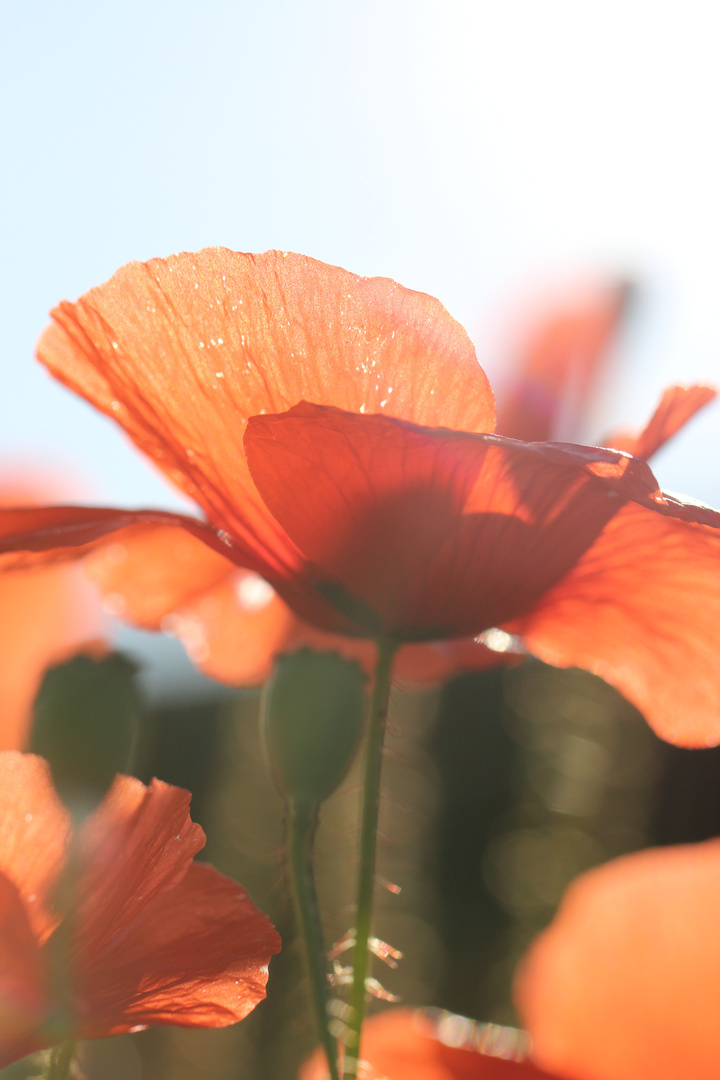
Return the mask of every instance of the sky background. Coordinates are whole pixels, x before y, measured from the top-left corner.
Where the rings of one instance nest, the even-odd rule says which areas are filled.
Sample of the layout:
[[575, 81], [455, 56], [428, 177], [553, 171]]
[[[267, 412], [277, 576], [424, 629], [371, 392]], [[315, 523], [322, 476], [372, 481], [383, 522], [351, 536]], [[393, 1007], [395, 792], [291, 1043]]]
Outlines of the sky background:
[[[588, 441], [615, 426], [641, 423], [668, 382], [720, 381], [720, 292], [719, 10], [713, 2], [658, 3], [641, 0], [387, 0], [356, 3], [328, 0], [81, 2], [70, 0], [4, 0], [0, 5], [2, 197], [0, 455], [4, 466], [32, 460], [79, 477], [90, 499], [112, 504], [178, 506], [180, 501], [108, 421], [52, 381], [33, 359], [34, 344], [53, 305], [97, 285], [127, 261], [218, 244], [241, 250], [291, 249], [367, 274], [381, 274], [437, 296], [467, 328], [491, 377], [502, 382], [503, 337], [521, 300], [579, 279], [630, 276], [641, 288], [640, 300], [589, 422]], [[714, 405], [654, 463], [663, 485], [720, 505], [720, 409]]]

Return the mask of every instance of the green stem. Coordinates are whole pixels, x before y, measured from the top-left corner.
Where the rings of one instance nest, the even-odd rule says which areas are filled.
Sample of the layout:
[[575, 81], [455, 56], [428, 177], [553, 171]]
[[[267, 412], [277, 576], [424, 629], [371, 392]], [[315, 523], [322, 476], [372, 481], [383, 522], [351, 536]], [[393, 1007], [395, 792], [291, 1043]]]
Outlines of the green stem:
[[369, 955], [368, 946], [372, 925], [374, 888], [383, 746], [394, 656], [398, 646], [393, 640], [379, 640], [378, 653], [365, 756], [356, 913], [356, 942], [353, 954], [353, 982], [349, 997], [350, 1013], [347, 1026], [344, 1071], [344, 1080], [355, 1080], [360, 1046], [361, 1031], [366, 1007], [366, 982], [369, 972]]
[[337, 1057], [337, 1044], [328, 1027], [329, 1015], [328, 1008], [330, 1000], [326, 955], [312, 866], [312, 851], [319, 813], [317, 805], [299, 805], [288, 800], [286, 804], [286, 825], [290, 884], [298, 930], [304, 946], [319, 1039], [327, 1058], [331, 1080], [339, 1080]]
[[45, 1075], [45, 1080], [68, 1080], [71, 1074], [71, 1068], [74, 1056], [76, 1045], [76, 1040], [68, 1039], [51, 1050]]

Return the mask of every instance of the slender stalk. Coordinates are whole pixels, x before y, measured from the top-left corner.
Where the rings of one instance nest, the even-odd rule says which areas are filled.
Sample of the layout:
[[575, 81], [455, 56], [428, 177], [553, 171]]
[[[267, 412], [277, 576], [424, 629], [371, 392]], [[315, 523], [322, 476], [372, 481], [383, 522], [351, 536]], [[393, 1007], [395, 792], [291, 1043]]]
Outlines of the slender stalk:
[[304, 946], [319, 1040], [326, 1054], [331, 1080], [339, 1080], [337, 1057], [337, 1044], [328, 1027], [330, 994], [327, 976], [327, 962], [312, 865], [312, 851], [319, 813], [317, 805], [299, 805], [289, 799], [286, 803], [286, 830], [288, 853], [288, 863], [291, 891], [298, 930]]
[[344, 1063], [344, 1080], [355, 1080], [356, 1076], [361, 1033], [366, 1004], [366, 981], [369, 971], [369, 955], [368, 946], [372, 925], [377, 839], [383, 747], [394, 656], [398, 646], [393, 640], [379, 640], [378, 653], [365, 756], [356, 913], [356, 942], [353, 954], [353, 982], [349, 997], [350, 1013], [347, 1027]]
[[69, 1080], [76, 1046], [76, 1040], [68, 1039], [52, 1049], [49, 1058], [44, 1080]]

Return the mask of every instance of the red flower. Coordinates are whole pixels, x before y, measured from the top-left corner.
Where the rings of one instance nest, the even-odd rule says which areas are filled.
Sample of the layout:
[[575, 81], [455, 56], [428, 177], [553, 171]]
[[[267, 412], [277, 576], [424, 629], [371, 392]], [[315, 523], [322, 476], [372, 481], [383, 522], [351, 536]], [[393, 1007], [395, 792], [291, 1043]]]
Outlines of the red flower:
[[[112, 612], [152, 630], [162, 627], [179, 638], [196, 664], [212, 677], [236, 685], [256, 685], [267, 678], [275, 653], [305, 645], [339, 650], [371, 669], [375, 650], [370, 643], [325, 634], [294, 615], [270, 586], [255, 574], [237, 568], [180, 530], [167, 529], [101, 548], [86, 559], [86, 570], [103, 590]], [[526, 332], [517, 352], [511, 383], [499, 418], [500, 433], [523, 439], [552, 438], [562, 416], [567, 416], [570, 393], [575, 416], [583, 412], [593, 377], [608, 348], [625, 307], [627, 289], [617, 285], [597, 288], [527, 320]], [[458, 670], [483, 668], [519, 661], [517, 654], [493, 651], [472, 637], [409, 645], [401, 650], [394, 665], [396, 678], [425, 683], [441, 681]], [[176, 594], [179, 582], [190, 580], [198, 589], [192, 597]], [[210, 584], [204, 589], [199, 586], [207, 574]]]
[[[720, 674], [715, 658], [720, 640], [720, 514], [662, 495], [647, 465], [617, 452], [549, 443], [523, 443], [489, 434], [495, 425], [492, 395], [466, 334], [437, 301], [382, 279], [364, 279], [302, 257], [273, 253], [255, 257], [212, 250], [127, 266], [75, 304], [62, 304], [40, 343], [39, 356], [59, 378], [121, 423], [131, 437], [206, 513], [208, 522], [160, 512], [57, 508], [3, 514], [3, 550], [81, 555], [117, 529], [120, 545], [155, 542], [157, 526], [183, 529], [231, 562], [266, 579], [296, 614], [322, 631], [366, 638], [388, 635], [406, 643], [470, 637], [495, 626], [522, 637], [529, 650], [554, 664], [587, 666], [617, 685], [665, 737], [690, 745], [720, 740]], [[146, 603], [151, 615], [194, 604], [228, 575], [220, 560], [198, 561], [194, 546], [186, 562], [197, 574], [168, 571]]]
[[[493, 1025], [476, 1024], [461, 1017], [440, 1012], [438, 1021], [425, 1010], [391, 1009], [369, 1018], [364, 1025], [358, 1080], [554, 1080], [551, 1076], [525, 1060], [522, 1050], [523, 1033]], [[322, 1052], [318, 1050], [305, 1064], [299, 1073], [299, 1080], [328, 1080], [327, 1066]]]
[[550, 928], [536, 941], [520, 969], [516, 985], [518, 1003], [534, 1041], [534, 1057], [543, 1066], [578, 1080], [715, 1080], [720, 1074], [720, 1028], [718, 1024], [718, 974], [720, 970], [720, 939], [717, 916], [717, 898], [720, 891], [720, 839], [703, 843], [648, 851], [618, 859], [582, 876], [570, 887]]
[[[0, 759], [0, 1067], [65, 1038], [97, 1038], [159, 1024], [220, 1028], [244, 1018], [265, 995], [268, 959], [279, 950], [279, 939], [268, 919], [253, 906], [244, 890], [209, 866], [191, 862], [204, 843], [204, 832], [188, 818], [189, 793], [155, 780], [148, 787], [129, 777], [118, 777], [107, 797], [73, 840], [69, 816], [54, 793], [45, 761], [34, 756], [5, 752]], [[55, 892], [72, 843], [77, 861], [71, 934], [55, 908]]]

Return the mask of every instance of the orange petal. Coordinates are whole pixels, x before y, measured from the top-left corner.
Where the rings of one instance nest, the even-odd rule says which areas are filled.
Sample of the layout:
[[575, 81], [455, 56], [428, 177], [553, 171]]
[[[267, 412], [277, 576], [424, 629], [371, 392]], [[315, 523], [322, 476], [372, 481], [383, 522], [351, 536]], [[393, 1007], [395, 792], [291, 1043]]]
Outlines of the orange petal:
[[237, 570], [237, 566], [226, 557], [180, 527], [172, 525], [141, 525], [118, 532], [111, 543], [97, 547], [84, 559], [84, 568], [89, 577], [99, 586], [111, 613], [136, 625], [152, 630], [159, 629], [164, 618], [182, 606], [202, 596]]
[[628, 289], [625, 284], [595, 291], [560, 309], [548, 313], [531, 331], [524, 344], [514, 377], [498, 417], [499, 434], [527, 441], [541, 441], [556, 438], [558, 424], [571, 410], [577, 423], [585, 410], [593, 379], [612, 342], [627, 307]]
[[274, 251], [255, 257], [217, 248], [124, 266], [108, 283], [87, 293], [75, 304], [63, 303], [52, 313], [55, 321], [42, 336], [37, 353], [55, 376], [121, 424], [136, 444], [205, 510], [210, 520], [234, 536], [273, 555], [276, 572], [296, 566], [298, 558], [256, 494], [248, 474], [242, 442], [246, 418], [257, 413], [282, 411], [303, 398], [359, 412], [383, 411], [428, 425], [485, 431], [494, 430], [494, 406], [491, 392], [467, 335], [436, 299], [409, 291], [386, 279], [366, 279], [298, 255]]
[[657, 408], [641, 433], [637, 437], [618, 432], [604, 440], [604, 444], [631, 454], [639, 458], [647, 460], [671, 438], [702, 408], [717, 396], [717, 392], [714, 388], [704, 385], [695, 385], [687, 387], [673, 386], [665, 391]]
[[36, 567], [35, 569], [0, 574], [0, 608], [3, 614], [0, 626], [0, 699], [2, 706], [0, 725], [0, 750], [25, 748], [28, 736], [33, 702], [45, 668], [61, 662], [100, 637], [100, 607], [95, 595], [77, 567]]
[[[304, 403], [284, 414], [251, 418], [245, 441], [253, 477], [267, 505], [312, 564], [314, 588], [348, 617], [364, 637], [386, 632], [405, 641], [476, 634], [528, 609], [570, 569], [621, 505], [618, 494], [647, 498], [658, 486], [647, 466], [609, 451], [551, 444], [525, 444], [497, 437], [424, 429], [382, 416], [362, 416]], [[302, 615], [297, 599], [282, 593]]]
[[75, 907], [78, 930], [79, 967], [83, 969], [92, 957], [99, 958], [122, 938], [128, 927], [156, 897], [177, 885], [186, 873], [193, 857], [204, 846], [205, 836], [201, 827], [191, 821], [188, 812], [190, 793], [155, 779], [147, 786], [129, 776], [119, 776], [98, 809], [87, 819], [81, 834], [81, 864], [83, 868]]
[[297, 621], [269, 584], [253, 572], [242, 569], [179, 527], [140, 526], [125, 530], [113, 543], [100, 547], [85, 559], [85, 570], [101, 588], [110, 611], [125, 620], [152, 630], [161, 628], [180, 639], [194, 663], [209, 676], [232, 685], [259, 685], [267, 676], [275, 653], [287, 645]]
[[[30, 725], [32, 706], [42, 675], [47, 667], [59, 663], [84, 647], [98, 647], [102, 636], [102, 617], [96, 595], [75, 567], [42, 568], [18, 573], [6, 572], [0, 575], [0, 699], [2, 706], [0, 725], [0, 750], [25, 748]], [[13, 504], [22, 499], [35, 501], [46, 496], [47, 478], [27, 473], [16, 476], [4, 474], [0, 483], [0, 502]], [[54, 484], [51, 476], [49, 480], [51, 491]], [[62, 479], [55, 482], [62, 487]]]
[[[553, 1080], [531, 1063], [519, 1060], [523, 1033], [493, 1025], [476, 1024], [462, 1017], [441, 1013], [439, 1023], [429, 1013], [421, 1010], [391, 1009], [370, 1017], [363, 1029], [363, 1040], [358, 1071], [358, 1080]], [[317, 1050], [301, 1069], [298, 1080], [328, 1080], [329, 1075], [323, 1053]]]
[[638, 707], [659, 736], [678, 745], [699, 747], [720, 743], [720, 530], [685, 524], [637, 505], [627, 504], [607, 525], [604, 531], [567, 577], [545, 596], [533, 612], [505, 627], [523, 636], [527, 648], [539, 658], [558, 667], [577, 666], [594, 672], [615, 686]]
[[251, 903], [244, 889], [209, 866], [193, 863], [180, 882], [158, 896], [129, 926], [125, 925], [102, 954], [89, 949], [80, 973], [81, 1014], [77, 1020], [81, 1039], [122, 1033], [140, 1025], [167, 1024], [186, 1026], [221, 1027], [242, 1020], [265, 995], [269, 958], [280, 950], [280, 939], [268, 919]]
[[297, 629], [301, 624], [267, 582], [252, 572], [233, 568], [233, 572], [217, 585], [169, 616], [163, 624], [166, 631], [178, 637], [193, 661], [205, 674], [219, 681], [236, 686], [256, 686], [262, 684], [269, 674], [274, 656], [279, 652], [294, 645], [298, 637]]
[[158, 510], [128, 510], [75, 506], [0, 508], [0, 571], [45, 563], [78, 559], [92, 551], [110, 535], [139, 526], [157, 526], [181, 528], [217, 552], [240, 565], [260, 571], [264, 569], [264, 561], [234, 540], [198, 519]]
[[720, 969], [720, 934], [718, 930], [717, 898], [720, 893], [720, 840], [706, 843], [646, 852], [616, 860], [581, 877], [571, 886], [551, 927], [536, 941], [520, 970], [516, 988], [517, 1001], [534, 1040], [534, 1056], [545, 1067], [580, 1080], [715, 1080], [720, 1074], [720, 1027], [717, 1022], [718, 976]]
[[58, 921], [50, 907], [50, 895], [64, 862], [70, 835], [70, 817], [58, 799], [51, 782], [49, 769], [45, 761], [33, 755], [8, 751], [0, 753], [0, 870], [17, 888], [25, 905], [33, 932], [41, 943]]
[[43, 1018], [47, 1005], [45, 971], [39, 947], [29, 922], [25, 906], [18, 890], [9, 878], [0, 873], [0, 1068], [31, 1051], [25, 1045], [37, 1023]]

